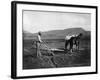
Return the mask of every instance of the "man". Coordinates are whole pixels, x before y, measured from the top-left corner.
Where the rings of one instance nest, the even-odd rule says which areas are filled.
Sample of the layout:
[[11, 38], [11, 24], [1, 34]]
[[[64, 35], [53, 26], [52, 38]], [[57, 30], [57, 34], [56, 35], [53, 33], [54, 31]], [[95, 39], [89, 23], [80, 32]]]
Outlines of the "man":
[[65, 51], [67, 49], [68, 43], [70, 47], [69, 48], [69, 49], [72, 53], [73, 49], [73, 47], [75, 36], [75, 35], [67, 35], [65, 38]]
[[37, 38], [39, 43], [43, 42], [42, 41], [41, 36], [42, 35], [41, 32], [38, 32], [38, 34]]
[[41, 32], [38, 32], [37, 41], [37, 57], [41, 57], [42, 56], [40, 50], [40, 46], [43, 41], [42, 42], [41, 36]]
[[70, 43], [71, 36], [69, 35], [68, 34], [65, 38], [65, 50], [67, 50], [68, 43], [69, 45]]
[[75, 36], [77, 35], [71, 35], [70, 42], [70, 51], [73, 52], [73, 46], [75, 43]]

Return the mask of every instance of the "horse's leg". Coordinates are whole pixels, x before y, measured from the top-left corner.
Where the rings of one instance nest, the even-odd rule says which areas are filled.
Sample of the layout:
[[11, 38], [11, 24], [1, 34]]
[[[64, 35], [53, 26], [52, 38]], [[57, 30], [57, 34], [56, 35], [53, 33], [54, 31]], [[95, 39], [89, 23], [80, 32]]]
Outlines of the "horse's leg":
[[79, 41], [77, 41], [76, 45], [76, 49], [79, 50]]
[[76, 41], [75, 45], [76, 51], [77, 49], [77, 43]]
[[67, 49], [68, 41], [66, 39], [65, 44], [65, 49]]
[[73, 41], [70, 41], [70, 50], [72, 54], [73, 51]]
[[75, 41], [75, 50], [77, 50], [77, 41]]
[[78, 42], [78, 51], [79, 49], [79, 40]]
[[77, 49], [76, 48], [76, 41], [74, 39], [73, 44], [73, 50]]

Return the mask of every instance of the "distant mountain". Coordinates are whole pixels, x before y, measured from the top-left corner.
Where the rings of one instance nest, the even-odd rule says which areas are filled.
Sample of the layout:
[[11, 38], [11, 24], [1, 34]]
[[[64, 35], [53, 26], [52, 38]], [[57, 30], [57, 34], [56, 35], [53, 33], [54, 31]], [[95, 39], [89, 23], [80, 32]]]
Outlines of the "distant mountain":
[[[84, 38], [86, 35], [87, 37], [90, 36], [90, 31], [85, 31], [84, 29], [80, 28], [68, 28], [70, 29], [58, 30], [54, 30], [43, 32], [42, 33], [42, 39], [64, 39], [66, 35], [70, 35], [75, 34], [83, 33]], [[24, 38], [27, 39], [36, 39], [37, 33], [33, 34], [26, 31], [24, 31], [23, 35], [24, 33]]]
[[24, 29], [23, 33], [23, 37], [24, 39], [28, 39], [33, 38], [33, 34], [28, 32], [29, 31], [25, 31]]

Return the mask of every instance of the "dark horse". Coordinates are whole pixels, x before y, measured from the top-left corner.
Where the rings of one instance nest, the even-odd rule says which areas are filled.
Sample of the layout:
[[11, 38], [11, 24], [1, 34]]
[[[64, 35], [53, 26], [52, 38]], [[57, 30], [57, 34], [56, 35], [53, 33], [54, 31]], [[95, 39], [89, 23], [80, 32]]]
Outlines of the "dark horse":
[[73, 49], [74, 44], [76, 46], [76, 50], [79, 50], [79, 47], [80, 39], [82, 35], [82, 33], [81, 33], [77, 35], [74, 35], [70, 36], [70, 38], [66, 40], [65, 41], [65, 48], [66, 50], [69, 43], [70, 47], [69, 50], [72, 52], [74, 48]]
[[75, 39], [74, 37], [73, 45], [76, 45], [76, 49], [79, 50], [79, 48], [80, 40], [83, 34], [81, 33], [77, 35], [76, 35]]

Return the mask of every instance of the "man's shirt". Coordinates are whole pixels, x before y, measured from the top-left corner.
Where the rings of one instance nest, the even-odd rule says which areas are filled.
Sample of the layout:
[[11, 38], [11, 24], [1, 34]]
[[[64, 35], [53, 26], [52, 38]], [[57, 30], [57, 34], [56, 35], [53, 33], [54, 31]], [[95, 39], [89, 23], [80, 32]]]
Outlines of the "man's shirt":
[[41, 36], [39, 34], [37, 37], [39, 42], [42, 42]]
[[69, 40], [72, 36], [67, 35], [65, 38], [65, 40]]

